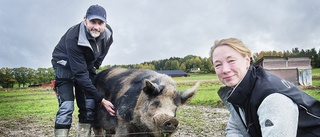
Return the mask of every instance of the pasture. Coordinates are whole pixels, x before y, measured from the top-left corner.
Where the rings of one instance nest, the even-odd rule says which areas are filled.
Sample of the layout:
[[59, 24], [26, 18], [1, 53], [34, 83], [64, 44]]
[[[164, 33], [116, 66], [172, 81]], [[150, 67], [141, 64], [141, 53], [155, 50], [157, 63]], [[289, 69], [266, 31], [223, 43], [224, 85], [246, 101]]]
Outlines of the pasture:
[[[17, 136], [24, 136], [29, 137], [40, 136], [38, 137], [47, 136], [53, 136], [53, 129], [55, 116], [58, 106], [57, 100], [55, 94], [51, 88], [27, 88], [25, 89], [0, 89], [0, 136], [6, 137]], [[188, 104], [178, 109], [177, 116], [180, 121], [178, 131], [172, 136], [223, 136], [224, 129], [228, 118], [228, 112], [223, 106], [216, 92], [222, 84], [217, 79], [215, 75], [201, 75], [191, 74], [191, 77], [185, 77], [173, 78], [180, 90], [184, 90], [193, 86], [196, 81], [201, 81], [201, 85], [195, 96], [188, 102]], [[320, 100], [320, 69], [313, 69], [313, 87], [301, 87], [310, 95]], [[77, 109], [73, 114], [73, 124], [69, 135], [74, 137], [77, 123]]]

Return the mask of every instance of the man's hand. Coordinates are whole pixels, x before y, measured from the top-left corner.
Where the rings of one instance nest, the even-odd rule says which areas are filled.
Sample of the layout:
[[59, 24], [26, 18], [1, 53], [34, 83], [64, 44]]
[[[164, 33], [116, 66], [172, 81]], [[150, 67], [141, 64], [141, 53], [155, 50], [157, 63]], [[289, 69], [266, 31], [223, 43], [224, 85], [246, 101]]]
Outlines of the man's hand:
[[113, 104], [109, 101], [108, 101], [103, 98], [101, 102], [102, 105], [104, 106], [111, 116], [115, 116], [115, 112]]

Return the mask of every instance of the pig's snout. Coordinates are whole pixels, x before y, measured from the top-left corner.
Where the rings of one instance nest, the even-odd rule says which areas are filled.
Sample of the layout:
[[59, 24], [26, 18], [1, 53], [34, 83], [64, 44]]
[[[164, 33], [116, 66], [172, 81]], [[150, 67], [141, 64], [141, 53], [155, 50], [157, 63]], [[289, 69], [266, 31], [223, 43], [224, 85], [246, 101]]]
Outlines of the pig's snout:
[[179, 122], [176, 118], [172, 118], [169, 120], [164, 122], [163, 125], [163, 129], [166, 131], [170, 131], [168, 132], [172, 131], [171, 132], [175, 131], [175, 130], [178, 126]]
[[177, 129], [179, 122], [176, 118], [165, 114], [159, 114], [161, 115], [157, 115], [154, 117], [154, 121], [158, 127], [159, 130], [166, 133], [172, 133]]

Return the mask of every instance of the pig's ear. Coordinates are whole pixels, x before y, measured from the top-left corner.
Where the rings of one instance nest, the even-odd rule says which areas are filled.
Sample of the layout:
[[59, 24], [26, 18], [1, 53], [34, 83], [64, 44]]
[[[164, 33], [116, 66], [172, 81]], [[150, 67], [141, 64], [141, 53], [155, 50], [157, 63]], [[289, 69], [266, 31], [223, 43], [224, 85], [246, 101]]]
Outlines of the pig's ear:
[[181, 104], [183, 104], [190, 98], [194, 95], [200, 85], [200, 82], [197, 82], [193, 87], [184, 91], [180, 92], [181, 100]]
[[157, 95], [162, 91], [163, 87], [164, 86], [159, 86], [158, 84], [154, 83], [147, 79], [145, 79], [145, 86], [143, 87], [143, 91], [148, 95]]

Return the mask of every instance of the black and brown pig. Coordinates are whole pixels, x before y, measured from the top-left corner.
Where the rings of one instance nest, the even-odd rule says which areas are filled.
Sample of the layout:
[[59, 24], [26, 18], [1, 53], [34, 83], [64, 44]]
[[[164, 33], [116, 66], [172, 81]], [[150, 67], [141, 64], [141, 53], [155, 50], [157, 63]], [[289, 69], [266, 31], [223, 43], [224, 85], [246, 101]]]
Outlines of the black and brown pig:
[[104, 108], [100, 106], [98, 112], [98, 122], [103, 129], [104, 129], [107, 136], [115, 135], [116, 136], [134, 136], [157, 137], [169, 136], [176, 131], [179, 122], [176, 118], [176, 112], [178, 107], [186, 102], [190, 98], [193, 96], [200, 84], [198, 81], [192, 88], [185, 91], [179, 91], [170, 76], [158, 73], [154, 71], [145, 69], [135, 69], [111, 68], [98, 73], [94, 81], [95, 86], [97, 87], [98, 91], [103, 93], [106, 99], [110, 101], [115, 105], [116, 117], [112, 117]]

